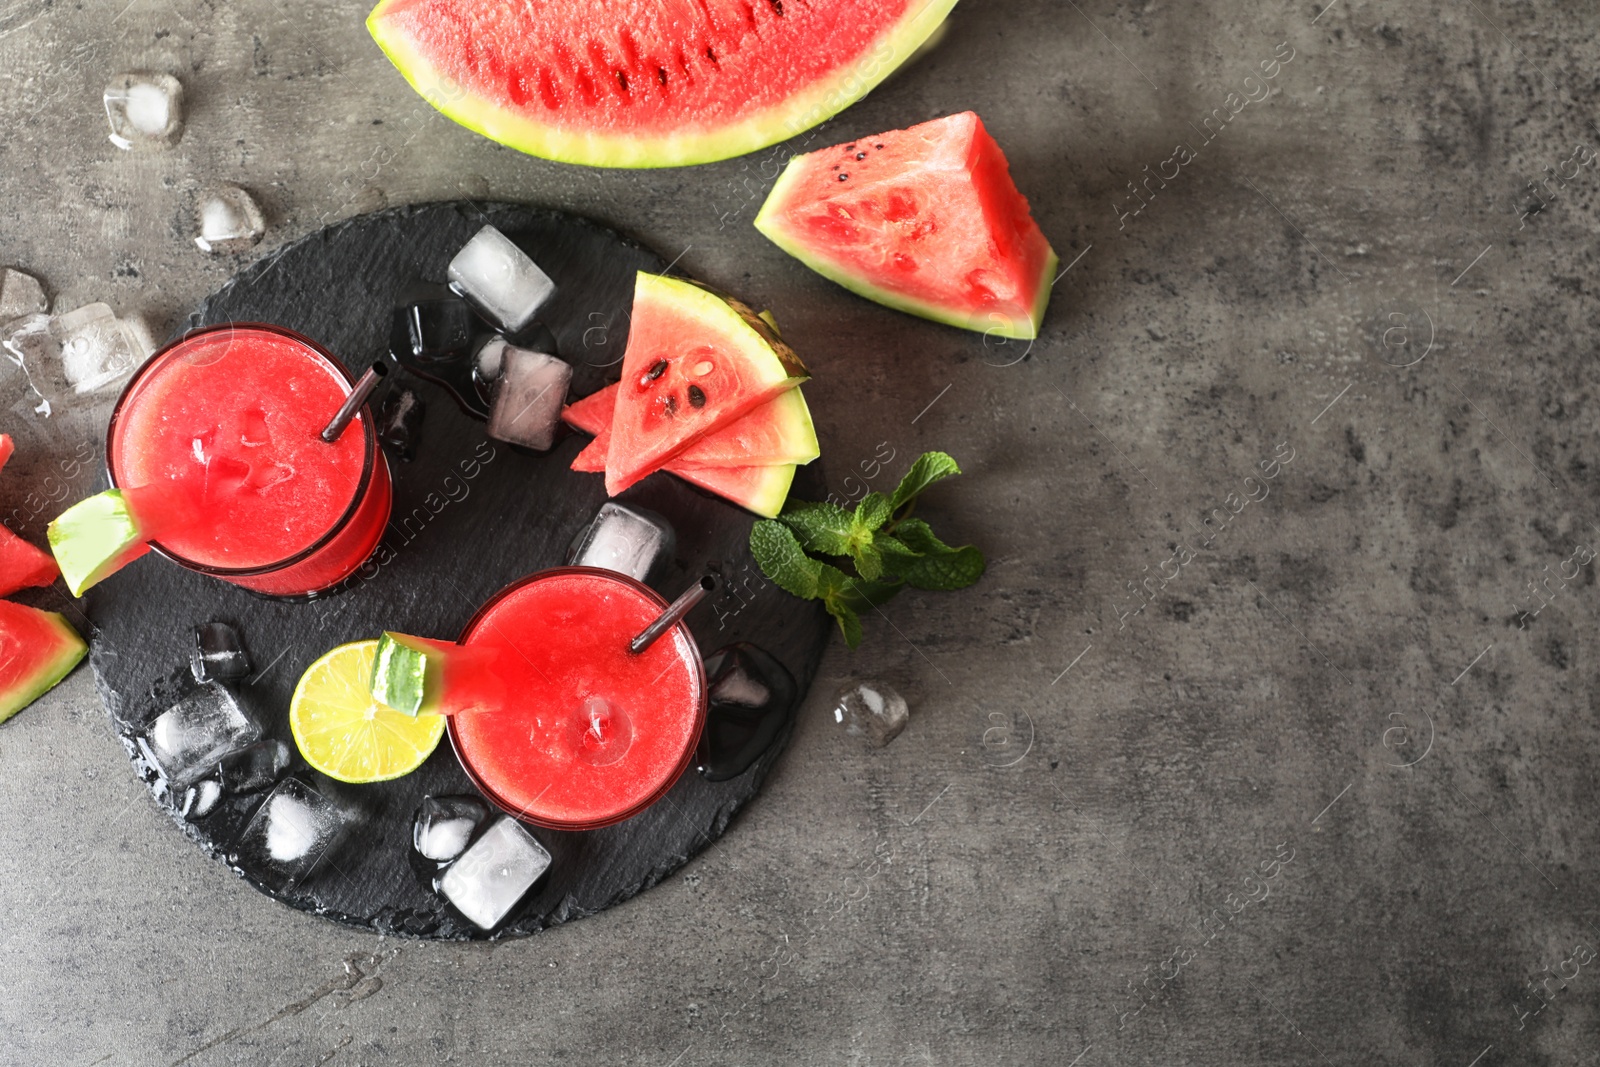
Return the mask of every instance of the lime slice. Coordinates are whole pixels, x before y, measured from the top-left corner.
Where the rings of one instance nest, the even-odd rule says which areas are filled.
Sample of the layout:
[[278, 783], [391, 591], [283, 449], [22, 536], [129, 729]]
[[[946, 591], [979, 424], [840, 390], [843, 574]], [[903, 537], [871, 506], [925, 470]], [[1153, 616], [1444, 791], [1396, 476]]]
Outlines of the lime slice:
[[446, 726], [445, 717], [435, 714], [407, 715], [374, 700], [369, 685], [378, 642], [370, 640], [339, 646], [315, 661], [300, 678], [290, 704], [290, 727], [298, 749], [313, 768], [333, 778], [350, 783], [372, 783], [401, 777], [417, 769], [437, 747]]

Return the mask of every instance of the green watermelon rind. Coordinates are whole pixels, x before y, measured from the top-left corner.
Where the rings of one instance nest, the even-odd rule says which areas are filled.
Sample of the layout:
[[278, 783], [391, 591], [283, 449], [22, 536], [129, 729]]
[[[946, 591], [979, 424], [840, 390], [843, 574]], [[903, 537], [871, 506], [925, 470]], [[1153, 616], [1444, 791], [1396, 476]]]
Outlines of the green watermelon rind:
[[1059, 258], [1052, 248], [1043, 263], [1036, 284], [1031, 316], [1018, 321], [993, 322], [994, 317], [1005, 318], [992, 311], [971, 312], [924, 301], [871, 284], [836, 262], [816, 254], [781, 224], [777, 215], [785, 203], [789, 189], [804, 173], [803, 161], [810, 156], [795, 156], [778, 178], [754, 221], [755, 228], [780, 248], [815, 272], [858, 295], [890, 308], [952, 326], [1002, 338], [1025, 340], [1036, 340], [1046, 312]]
[[0, 723], [5, 721], [28, 706], [66, 677], [86, 655], [89, 646], [60, 613], [42, 611], [21, 605], [10, 605], [46, 617], [45, 624], [59, 639], [59, 649], [55, 654], [40, 662], [31, 674], [19, 680], [8, 690], [0, 693]]
[[79, 501], [47, 525], [47, 538], [63, 577], [74, 596], [81, 596], [84, 591], [148, 551], [147, 539], [129, 507], [123, 491], [111, 489]]
[[398, 0], [381, 0], [365, 20], [370, 35], [410, 84], [438, 112], [473, 131], [526, 154], [566, 163], [628, 169], [695, 165], [729, 159], [773, 145], [824, 122], [859, 100], [911, 58], [944, 22], [958, 0], [926, 0], [923, 6], [888, 29], [862, 62], [843, 69], [772, 107], [717, 130], [646, 137], [576, 132], [531, 120], [474, 92], [439, 71], [402, 33], [394, 32], [381, 16]]

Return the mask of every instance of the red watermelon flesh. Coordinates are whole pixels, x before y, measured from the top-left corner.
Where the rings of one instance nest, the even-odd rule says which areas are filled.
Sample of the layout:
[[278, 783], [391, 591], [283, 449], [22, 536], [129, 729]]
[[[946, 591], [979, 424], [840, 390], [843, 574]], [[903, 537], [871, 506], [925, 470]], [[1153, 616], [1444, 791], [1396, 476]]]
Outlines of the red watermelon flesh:
[[370, 33], [408, 80], [432, 105], [459, 123], [519, 150], [557, 160], [601, 166], [672, 166], [728, 158], [786, 139], [828, 118], [870, 90], [910, 56], [944, 20], [955, 0], [381, 0], [366, 20]]
[[807, 371], [792, 350], [749, 308], [688, 281], [640, 272], [637, 277], [629, 331], [612, 425], [606, 482], [607, 493], [613, 496], [674, 458], [711, 432], [722, 429], [806, 379]]
[[13, 454], [15, 446], [13, 440], [9, 434], [0, 434], [0, 469], [2, 469]]
[[8, 528], [0, 526], [0, 596], [5, 596], [25, 587], [45, 586], [51, 584], [60, 573], [54, 557], [23, 539]]
[[969, 111], [793, 158], [758, 214], [754, 225], [778, 245], [824, 276], [871, 300], [937, 321], [998, 336], [1030, 339], [1038, 334], [1058, 260], [1012, 180], [1006, 158], [977, 115]]
[[[782, 510], [797, 469], [795, 464], [777, 464], [740, 467], [706, 468], [680, 468], [675, 461], [669, 461], [664, 470], [764, 517], [773, 518]], [[571, 470], [583, 472], [601, 472], [605, 471], [610, 438], [609, 429], [602, 429], [593, 441], [580, 452], [571, 465]]]
[[64, 678], [88, 651], [86, 644], [63, 616], [7, 601], [0, 601], [0, 722], [5, 720], [32, 702]]
[[[806, 464], [821, 455], [811, 416], [800, 389], [791, 389], [720, 430], [713, 431], [688, 447], [667, 465], [667, 469], [748, 467], [789, 463]], [[593, 435], [610, 428], [621, 383], [615, 383], [563, 409], [563, 418], [569, 425]]]

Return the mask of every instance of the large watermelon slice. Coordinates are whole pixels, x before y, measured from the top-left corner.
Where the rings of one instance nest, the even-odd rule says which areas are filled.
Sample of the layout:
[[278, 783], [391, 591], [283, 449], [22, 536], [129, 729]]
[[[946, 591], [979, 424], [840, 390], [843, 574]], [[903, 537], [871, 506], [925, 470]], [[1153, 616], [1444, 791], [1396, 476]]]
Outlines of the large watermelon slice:
[[85, 655], [88, 647], [63, 616], [7, 601], [0, 601], [0, 721], [4, 721], [29, 704], [64, 678]]
[[51, 584], [60, 572], [53, 556], [23, 539], [8, 528], [0, 526], [0, 596], [5, 596], [25, 587], [44, 586]]
[[[775, 518], [784, 506], [798, 466], [792, 463], [742, 467], [686, 468], [678, 466], [677, 461], [669, 461], [663, 469], [697, 486], [731, 501], [765, 518]], [[606, 468], [610, 436], [609, 429], [602, 428], [592, 442], [574, 459], [570, 469], [582, 472], [603, 472]]]
[[672, 166], [721, 160], [782, 141], [829, 118], [868, 92], [908, 58], [940, 26], [956, 0], [392, 0], [382, 0], [366, 20], [370, 33], [416, 90], [432, 105], [459, 123], [521, 151], [566, 162], [619, 167]]
[[606, 491], [613, 496], [677, 456], [705, 435], [725, 427], [805, 380], [809, 374], [794, 352], [747, 306], [688, 281], [640, 272], [637, 276], [628, 340], [622, 365], [606, 473]]
[[[799, 388], [786, 391], [722, 429], [713, 431], [688, 447], [667, 465], [675, 471], [687, 468], [729, 468], [783, 464], [807, 464], [821, 455], [810, 411]], [[565, 408], [561, 417], [571, 426], [595, 436], [611, 427], [620, 383], [615, 383]]]
[[976, 114], [967, 112], [796, 157], [779, 178], [755, 221], [756, 227], [778, 245], [824, 276], [863, 296], [902, 311], [997, 336], [1030, 339], [1036, 337], [1054, 280], [1057, 258], [1011, 178], [1007, 160]]

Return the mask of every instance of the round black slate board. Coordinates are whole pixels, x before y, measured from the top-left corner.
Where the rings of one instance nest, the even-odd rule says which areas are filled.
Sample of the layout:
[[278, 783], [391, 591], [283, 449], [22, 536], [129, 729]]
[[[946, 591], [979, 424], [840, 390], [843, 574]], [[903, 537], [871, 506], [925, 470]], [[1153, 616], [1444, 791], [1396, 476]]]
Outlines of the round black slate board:
[[[221, 859], [265, 794], [227, 796], [211, 814], [190, 822], [136, 754], [132, 739], [191, 683], [187, 666], [195, 623], [221, 619], [240, 629], [256, 672], [238, 692], [270, 736], [290, 742], [287, 706], [297, 678], [318, 655], [340, 643], [373, 637], [385, 629], [453, 639], [481, 603], [518, 576], [562, 563], [569, 542], [605, 499], [601, 477], [567, 469], [587, 437], [572, 435], [542, 457], [487, 442], [483, 424], [465, 415], [443, 389], [399, 371], [385, 389], [414, 388], [428, 404], [414, 462], [392, 461], [395, 512], [378, 558], [393, 557], [334, 596], [307, 602], [269, 601], [149, 555], [90, 591], [86, 608], [97, 628], [90, 658], [100, 692], [139, 770], [187, 835]], [[510, 204], [451, 202], [386, 210], [321, 230], [256, 263], [203, 303], [190, 325], [256, 320], [281, 324], [318, 340], [354, 369], [366, 366], [386, 352], [394, 298], [416, 280], [442, 282], [450, 258], [482, 225], [494, 224], [528, 251], [560, 287], [542, 315], [575, 373], [571, 395], [584, 396], [617, 377], [636, 270], [664, 270], [662, 258], [603, 227], [571, 215]], [[600, 911], [656, 884], [722, 833], [734, 813], [753, 796], [789, 738], [787, 728], [772, 749], [743, 776], [713, 785], [691, 770], [651, 810], [612, 828], [578, 833], [532, 830], [553, 856], [552, 869], [491, 936], [462, 919], [431, 887], [435, 868], [410, 848], [413, 814], [426, 795], [476, 795], [446, 739], [419, 771], [393, 782], [351, 787], [311, 772], [296, 754], [291, 772], [344, 805], [359, 821], [350, 837], [296, 889], [272, 894], [247, 870], [240, 872], [265, 893], [339, 922], [407, 936], [459, 939], [520, 935]], [[774, 653], [806, 691], [814, 675], [831, 626], [818, 605], [795, 600], [763, 580], [746, 547], [752, 516], [671, 476], [657, 474], [622, 496], [667, 517], [678, 533], [676, 557], [652, 582], [669, 599], [709, 566], [723, 573], [723, 587], [688, 620], [704, 654], [741, 639]], [[815, 463], [796, 482], [802, 495], [821, 495]]]

